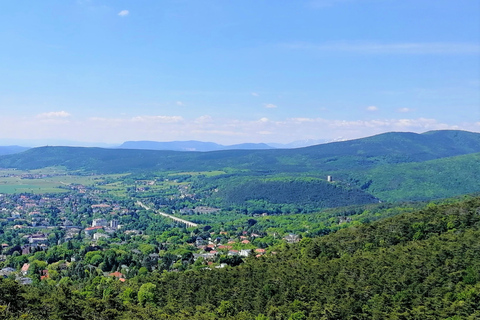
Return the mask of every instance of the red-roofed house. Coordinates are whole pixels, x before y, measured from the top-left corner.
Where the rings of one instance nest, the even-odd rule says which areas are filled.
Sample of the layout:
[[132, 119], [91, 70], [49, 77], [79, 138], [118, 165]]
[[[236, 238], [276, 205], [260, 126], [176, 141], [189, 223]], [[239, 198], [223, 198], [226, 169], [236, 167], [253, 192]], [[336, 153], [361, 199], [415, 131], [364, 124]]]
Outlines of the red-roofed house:
[[116, 272], [110, 273], [109, 276], [111, 276], [115, 277], [121, 281], [124, 282], [125, 280], [124, 276], [125, 277], [122, 273], [121, 273], [117, 271]]
[[40, 280], [48, 279], [49, 277], [49, 275], [48, 270], [41, 270], [40, 274], [41, 274]]
[[22, 266], [21, 271], [21, 273], [24, 275], [26, 275], [28, 272], [30, 265], [31, 264], [26, 263]]
[[94, 233], [98, 230], [104, 228], [101, 226], [96, 226], [94, 227], [89, 227], [84, 230], [87, 235], [90, 235]]

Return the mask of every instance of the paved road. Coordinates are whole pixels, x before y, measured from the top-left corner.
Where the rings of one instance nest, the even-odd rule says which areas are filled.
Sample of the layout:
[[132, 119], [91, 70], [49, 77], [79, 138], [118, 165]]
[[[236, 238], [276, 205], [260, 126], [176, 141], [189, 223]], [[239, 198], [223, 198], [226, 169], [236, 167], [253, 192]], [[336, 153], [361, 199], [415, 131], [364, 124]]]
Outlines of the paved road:
[[[182, 219], [179, 218], [169, 214], [167, 214], [163, 212], [157, 211], [157, 213], [163, 216], [167, 217], [171, 219], [185, 224], [189, 227], [198, 227], [198, 224]], [[136, 204], [142, 207], [147, 210], [151, 210], [151, 209], [138, 200]]]

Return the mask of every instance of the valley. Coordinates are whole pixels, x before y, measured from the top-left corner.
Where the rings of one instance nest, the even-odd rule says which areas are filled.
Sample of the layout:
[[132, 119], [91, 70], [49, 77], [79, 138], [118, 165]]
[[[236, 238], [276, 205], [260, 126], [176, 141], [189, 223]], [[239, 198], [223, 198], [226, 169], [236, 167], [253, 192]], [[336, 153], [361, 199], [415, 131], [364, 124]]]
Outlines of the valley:
[[[76, 304], [96, 318], [121, 319], [151, 317], [182, 319], [181, 313], [190, 319], [326, 319], [345, 318], [352, 314], [366, 319], [376, 315], [411, 318], [421, 314], [426, 319], [466, 314], [475, 316], [474, 305], [478, 295], [478, 247], [472, 240], [478, 232], [480, 135], [463, 132], [435, 132], [421, 135], [393, 133], [350, 141], [290, 150], [233, 150], [206, 152], [183, 152], [55, 147], [36, 148], [0, 158], [0, 292], [15, 290], [14, 301], [0, 295], [0, 310], [13, 319], [18, 316], [34, 319], [45, 311], [23, 308], [34, 305], [35, 290], [47, 290], [58, 298], [40, 301], [50, 307], [49, 314], [63, 319], [73, 317]], [[452, 296], [445, 297], [449, 283], [455, 283], [458, 296], [470, 292], [465, 299]], [[429, 314], [421, 313], [426, 303], [437, 303], [435, 308], [429, 307]], [[430, 281], [437, 281], [430, 296], [425, 293]], [[428, 268], [415, 274], [406, 271], [415, 268]], [[255, 296], [248, 305], [243, 305], [247, 295]], [[388, 284], [391, 296], [382, 289]], [[463, 300], [462, 307], [452, 307]]]

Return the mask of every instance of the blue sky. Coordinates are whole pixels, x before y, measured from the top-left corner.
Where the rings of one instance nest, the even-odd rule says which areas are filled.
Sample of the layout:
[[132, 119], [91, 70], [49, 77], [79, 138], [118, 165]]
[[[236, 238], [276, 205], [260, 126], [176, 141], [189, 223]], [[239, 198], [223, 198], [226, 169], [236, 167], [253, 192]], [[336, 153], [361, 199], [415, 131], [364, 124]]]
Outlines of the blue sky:
[[0, 141], [16, 141], [20, 139], [58, 139], [90, 142], [119, 143], [126, 140], [199, 140], [230, 144], [244, 142], [288, 142], [304, 139], [340, 139], [361, 137], [388, 131], [406, 131], [421, 132], [438, 129], [457, 129], [480, 131], [480, 5], [477, 0], [310, 0], [305, 1], [259, 0], [226, 1], [146, 0], [141, 1], [101, 0], [50, 0], [3, 3], [0, 17]]

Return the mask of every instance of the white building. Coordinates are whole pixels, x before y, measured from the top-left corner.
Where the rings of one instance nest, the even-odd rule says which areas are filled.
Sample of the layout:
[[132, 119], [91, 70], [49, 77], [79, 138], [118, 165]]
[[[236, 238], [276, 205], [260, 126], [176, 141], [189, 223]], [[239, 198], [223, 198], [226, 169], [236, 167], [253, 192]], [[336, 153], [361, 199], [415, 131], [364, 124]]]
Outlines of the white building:
[[104, 227], [108, 226], [107, 220], [102, 218], [98, 219], [94, 219], [92, 223], [92, 227], [100, 226]]
[[96, 240], [98, 240], [102, 238], [109, 238], [109, 235], [102, 233], [96, 233], [93, 235], [93, 239]]
[[239, 253], [240, 256], [248, 257], [252, 250], [250, 249], [242, 249]]
[[114, 229], [118, 229], [118, 220], [114, 219], [115, 220], [111, 220], [110, 223], [110, 227]]

